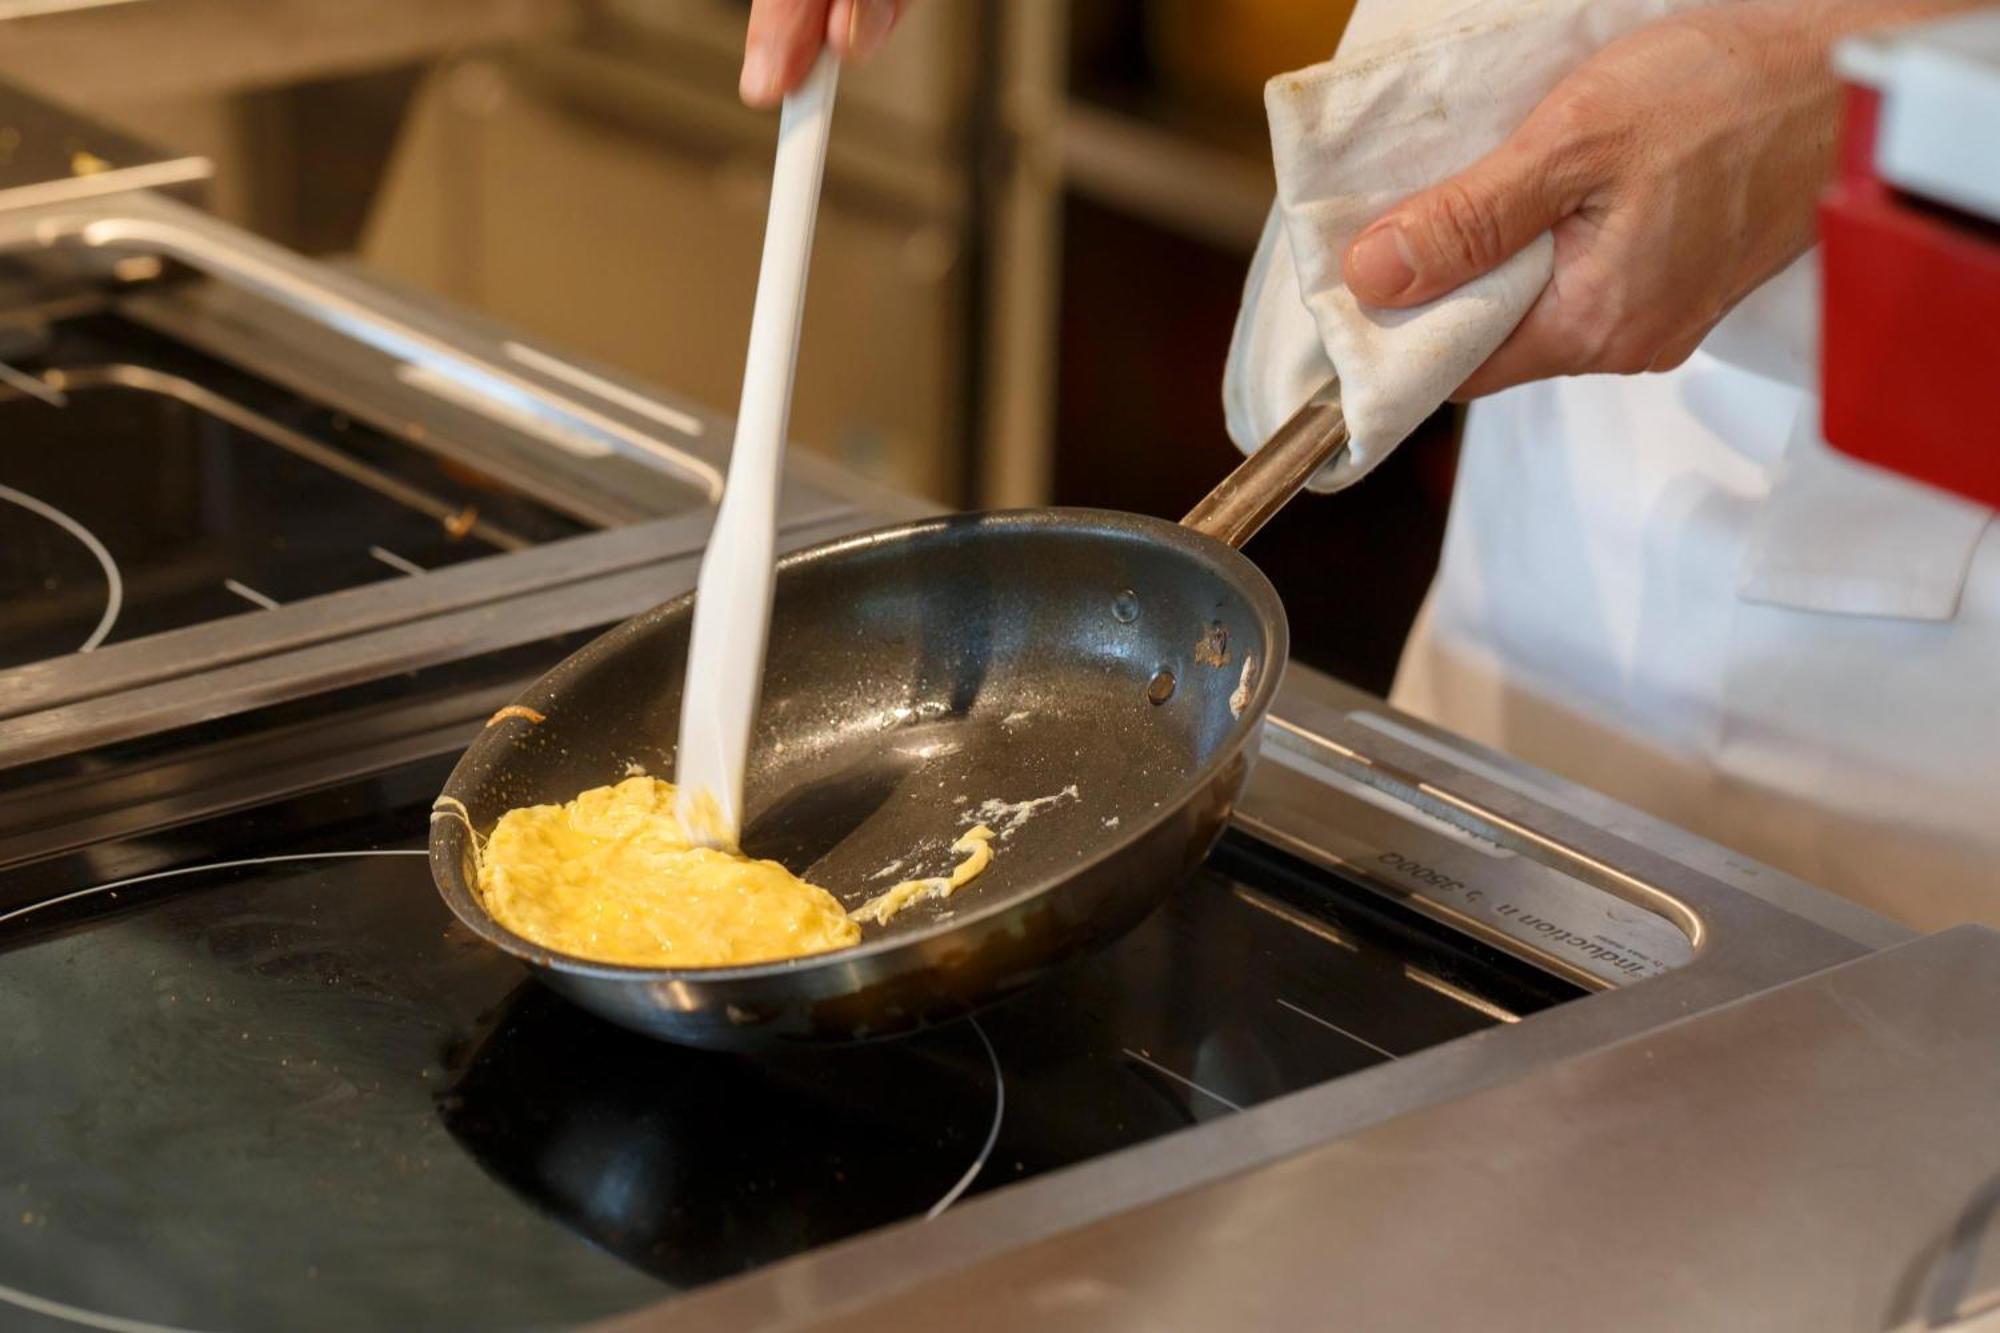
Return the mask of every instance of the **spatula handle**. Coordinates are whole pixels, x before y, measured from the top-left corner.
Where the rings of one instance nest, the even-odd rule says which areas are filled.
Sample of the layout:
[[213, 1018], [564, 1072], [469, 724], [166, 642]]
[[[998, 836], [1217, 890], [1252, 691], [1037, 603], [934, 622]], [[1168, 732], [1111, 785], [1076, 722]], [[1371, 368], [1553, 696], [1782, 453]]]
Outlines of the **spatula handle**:
[[810, 252], [821, 190], [838, 70], [836, 58], [824, 53], [804, 84], [784, 101], [739, 411], [725, 490], [698, 579], [683, 696], [676, 761], [678, 815], [697, 843], [733, 849], [740, 833], [747, 752], [761, 687], [772, 592], [777, 494], [792, 398]]

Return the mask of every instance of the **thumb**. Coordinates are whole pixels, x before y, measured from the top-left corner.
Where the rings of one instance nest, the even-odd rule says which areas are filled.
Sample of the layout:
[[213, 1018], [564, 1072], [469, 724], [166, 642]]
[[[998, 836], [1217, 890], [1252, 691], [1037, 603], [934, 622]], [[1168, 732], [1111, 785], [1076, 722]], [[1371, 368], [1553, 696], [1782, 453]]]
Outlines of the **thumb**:
[[1553, 225], [1564, 212], [1537, 155], [1506, 145], [1458, 175], [1405, 200], [1365, 229], [1350, 246], [1343, 261], [1343, 275], [1349, 289], [1365, 304], [1403, 308], [1429, 301], [1495, 268]]

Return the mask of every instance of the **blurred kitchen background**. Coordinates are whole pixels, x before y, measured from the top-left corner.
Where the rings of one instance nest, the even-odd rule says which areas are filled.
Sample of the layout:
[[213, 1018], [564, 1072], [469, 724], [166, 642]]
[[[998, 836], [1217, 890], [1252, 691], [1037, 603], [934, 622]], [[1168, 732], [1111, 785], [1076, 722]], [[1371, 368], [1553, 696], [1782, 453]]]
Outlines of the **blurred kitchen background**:
[[[812, 275], [794, 426], [798, 442], [892, 486], [954, 506], [1103, 505], [1177, 517], [1234, 463], [1218, 402], [1221, 370], [1246, 268], [1273, 192], [1260, 98], [1263, 79], [1330, 54], [1349, 6], [1332, 0], [917, 0], [886, 53], [843, 79]], [[225, 217], [302, 251], [372, 268], [731, 413], [747, 334], [776, 116], [745, 110], [734, 95], [747, 0], [0, 0], [0, 76], [164, 146], [210, 155], [218, 170], [207, 202]], [[1442, 413], [1367, 483], [1341, 497], [1303, 497], [1250, 548], [1288, 600], [1298, 656], [1368, 688], [1383, 690], [1434, 565], [1453, 470], [1455, 421]]]

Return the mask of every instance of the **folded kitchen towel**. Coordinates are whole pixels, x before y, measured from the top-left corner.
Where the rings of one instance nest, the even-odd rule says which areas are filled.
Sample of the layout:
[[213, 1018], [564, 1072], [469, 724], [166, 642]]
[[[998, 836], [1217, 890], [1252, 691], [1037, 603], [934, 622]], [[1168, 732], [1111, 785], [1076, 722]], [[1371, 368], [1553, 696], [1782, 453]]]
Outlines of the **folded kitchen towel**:
[[1333, 60], [1271, 79], [1265, 93], [1279, 196], [1252, 267], [1225, 377], [1225, 405], [1231, 437], [1247, 450], [1266, 438], [1330, 374], [1338, 374], [1351, 436], [1350, 450], [1314, 484], [1327, 490], [1362, 477], [1452, 393], [1507, 337], [1551, 278], [1554, 244], [1547, 233], [1489, 273], [1422, 307], [1394, 312], [1363, 307], [1347, 291], [1340, 275], [1343, 252], [1359, 231], [1400, 200], [1458, 173], [1500, 144], [1569, 71], [1615, 37], [1699, 0], [1362, 0]]

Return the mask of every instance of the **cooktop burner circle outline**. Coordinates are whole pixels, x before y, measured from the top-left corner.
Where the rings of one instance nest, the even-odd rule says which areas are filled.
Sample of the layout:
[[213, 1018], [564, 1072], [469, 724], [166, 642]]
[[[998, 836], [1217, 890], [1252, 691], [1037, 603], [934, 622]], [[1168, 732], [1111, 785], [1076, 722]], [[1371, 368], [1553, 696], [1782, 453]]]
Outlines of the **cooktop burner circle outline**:
[[346, 859], [367, 857], [428, 856], [427, 849], [356, 849], [285, 854], [211, 862], [147, 873], [93, 886], [22, 906], [0, 915], [0, 926], [40, 910], [138, 884], [209, 871], [322, 859]]
[[0, 1284], [0, 1304], [10, 1305], [45, 1317], [108, 1333], [203, 1333], [183, 1326], [165, 1325], [97, 1312], [55, 1301]]
[[33, 496], [0, 483], [0, 499], [14, 504], [61, 527], [85, 547], [101, 567], [107, 583], [106, 605], [97, 625], [76, 652], [88, 653], [100, 646], [108, 636], [118, 619], [123, 603], [123, 582], [117, 563], [103, 543], [87, 528], [65, 512]]
[[993, 1116], [985, 1142], [964, 1174], [925, 1214], [925, 1221], [935, 1220], [959, 1200], [979, 1177], [997, 1144], [1005, 1114], [1005, 1077], [997, 1052], [990, 1038], [976, 1017], [967, 1021], [980, 1040], [988, 1056], [994, 1081], [994, 1105]]
[[[425, 848], [372, 848], [290, 853], [198, 863], [120, 878], [28, 904], [0, 914], [0, 927], [35, 912], [151, 882], [212, 872], [277, 864], [387, 857], [427, 857]], [[109, 1333], [203, 1333], [187, 1326], [163, 1324], [79, 1307], [0, 1282], [0, 1303], [56, 1320]], [[975, 1157], [951, 1187], [922, 1215], [925, 1221], [935, 1220], [960, 1200], [979, 1179], [996, 1148], [1006, 1115], [1005, 1073], [995, 1045], [977, 1018], [966, 1020], [985, 1052], [993, 1080], [993, 1109], [988, 1131]]]
[[[354, 849], [288, 854], [205, 863], [128, 877], [36, 902], [0, 915], [0, 926], [36, 911], [141, 883], [216, 870], [312, 860], [396, 856], [427, 856], [426, 849]], [[0, 1303], [106, 1333], [199, 1333], [190, 1329], [89, 1310], [0, 1284]], [[0, 494], [11, 489], [0, 486]]]

